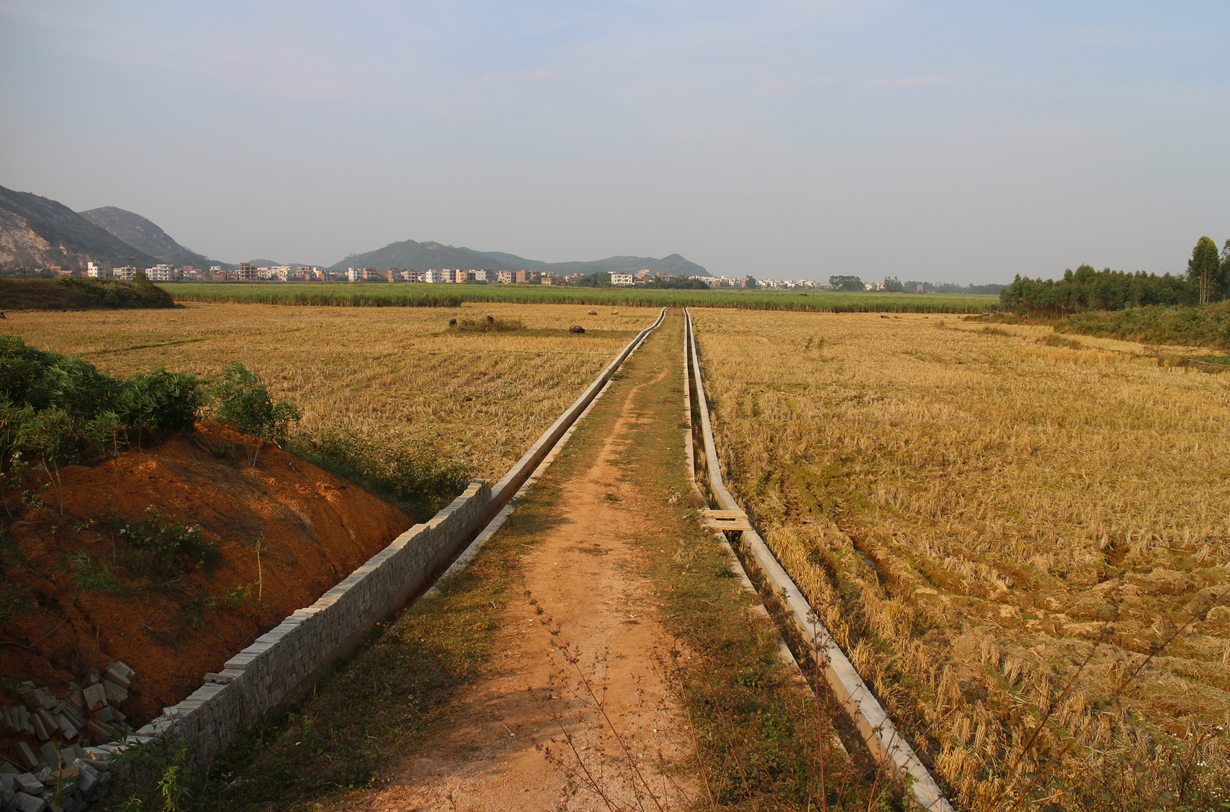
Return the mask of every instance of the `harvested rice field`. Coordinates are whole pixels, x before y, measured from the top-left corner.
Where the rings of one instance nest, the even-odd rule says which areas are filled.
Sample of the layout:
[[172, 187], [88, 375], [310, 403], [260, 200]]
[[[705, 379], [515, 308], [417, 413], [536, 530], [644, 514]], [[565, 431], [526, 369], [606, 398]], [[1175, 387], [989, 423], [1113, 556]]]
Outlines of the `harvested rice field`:
[[[424, 443], [462, 459], [476, 477], [498, 479], [632, 337], [656, 318], [657, 308], [596, 308], [578, 305], [472, 304], [446, 308], [368, 308], [189, 303], [175, 310], [57, 312], [13, 311], [0, 328], [37, 348], [76, 355], [109, 374], [127, 375], [161, 366], [206, 377], [217, 376], [228, 363], [240, 362], [261, 376], [275, 399], [291, 399], [303, 412], [301, 428], [314, 436], [332, 425], [393, 442]], [[570, 325], [584, 326], [585, 334], [570, 334]]]
[[727, 482], [847, 653], [961, 809], [1095, 809], [1218, 808], [1230, 795], [1230, 378], [1166, 364], [1137, 345], [1105, 339], [1057, 338], [1041, 327], [987, 327], [960, 318], [914, 315], [766, 313], [693, 309], [707, 391], [715, 409], [715, 433]]

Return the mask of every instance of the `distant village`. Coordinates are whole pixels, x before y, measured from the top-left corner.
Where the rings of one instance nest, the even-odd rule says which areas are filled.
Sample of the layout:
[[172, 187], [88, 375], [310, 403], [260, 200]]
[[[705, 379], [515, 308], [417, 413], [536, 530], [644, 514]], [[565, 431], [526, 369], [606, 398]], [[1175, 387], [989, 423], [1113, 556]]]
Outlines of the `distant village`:
[[[236, 271], [216, 266], [205, 269], [160, 264], [145, 268], [129, 266], [110, 268], [90, 260], [83, 274], [90, 278], [109, 278], [131, 282], [140, 271], [152, 282], [316, 282], [321, 283], [376, 282], [434, 284], [538, 284], [556, 286], [576, 286], [594, 275], [581, 273], [566, 275], [529, 270], [499, 271], [484, 269], [431, 269], [425, 270], [386, 268], [382, 271], [375, 268], [348, 268], [346, 272], [333, 271], [317, 266], [258, 266], [242, 262]], [[787, 280], [719, 277], [709, 276], [691, 276], [686, 278], [702, 282], [712, 288], [744, 288], [751, 284], [763, 289], [832, 289], [830, 283], [807, 279]], [[678, 278], [665, 273], [643, 269], [635, 273], [609, 273], [612, 286], [628, 286]], [[80, 275], [80, 271], [53, 266], [48, 270], [61, 275]], [[884, 283], [871, 282], [864, 285], [867, 291], [884, 290]]]

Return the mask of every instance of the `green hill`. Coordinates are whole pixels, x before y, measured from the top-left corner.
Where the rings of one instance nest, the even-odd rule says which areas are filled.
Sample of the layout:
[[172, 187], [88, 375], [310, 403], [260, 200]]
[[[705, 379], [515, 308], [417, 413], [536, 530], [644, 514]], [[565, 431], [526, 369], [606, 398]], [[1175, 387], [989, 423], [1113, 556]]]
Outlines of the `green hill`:
[[608, 272], [631, 273], [644, 269], [676, 276], [710, 276], [706, 269], [676, 254], [659, 259], [643, 257], [619, 256], [601, 260], [552, 263], [528, 259], [504, 252], [483, 252], [431, 242], [420, 243], [412, 240], [393, 243], [378, 250], [351, 255], [330, 267], [330, 271], [341, 272], [351, 267], [370, 267], [382, 270], [389, 268], [411, 268], [419, 270], [434, 268], [451, 268], [501, 270], [528, 270], [560, 274]]

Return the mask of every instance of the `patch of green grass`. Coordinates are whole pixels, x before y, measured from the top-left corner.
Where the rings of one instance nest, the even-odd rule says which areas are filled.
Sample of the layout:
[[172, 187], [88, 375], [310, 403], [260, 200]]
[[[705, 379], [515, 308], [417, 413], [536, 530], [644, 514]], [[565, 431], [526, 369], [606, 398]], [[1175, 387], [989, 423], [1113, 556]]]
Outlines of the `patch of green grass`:
[[1191, 356], [1188, 360], [1198, 366], [1206, 366], [1214, 369], [1212, 371], [1223, 371], [1230, 368], [1230, 356], [1224, 355], [1200, 355], [1198, 356]]
[[300, 432], [291, 439], [290, 448], [297, 455], [337, 476], [347, 480], [413, 516], [427, 518], [445, 506], [463, 491], [473, 472], [471, 464], [422, 439], [390, 438], [386, 435], [362, 433], [350, 427], [334, 425], [327, 426], [314, 434]]

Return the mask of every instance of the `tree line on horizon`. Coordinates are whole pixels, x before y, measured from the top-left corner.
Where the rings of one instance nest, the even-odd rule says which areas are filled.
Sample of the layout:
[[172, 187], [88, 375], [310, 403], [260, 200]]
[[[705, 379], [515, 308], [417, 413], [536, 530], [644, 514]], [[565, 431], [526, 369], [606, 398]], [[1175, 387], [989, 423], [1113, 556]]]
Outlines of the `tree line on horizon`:
[[1011, 284], [1000, 291], [1001, 304], [1004, 309], [1022, 316], [1056, 318], [1072, 313], [1093, 310], [1113, 311], [1142, 306], [1188, 306], [1218, 302], [1230, 296], [1230, 238], [1219, 253], [1216, 242], [1203, 235], [1193, 250], [1186, 275], [1155, 274], [1138, 271], [1134, 273], [1105, 269], [1098, 271], [1086, 263], [1075, 270], [1067, 269], [1061, 279], [1034, 279], [1017, 275]]
[[[881, 292], [912, 293], [921, 292], [928, 293], [957, 294], [998, 295], [1005, 286], [998, 283], [960, 285], [953, 283], [933, 283], [910, 280], [902, 282], [895, 276], [885, 276]], [[849, 292], [862, 292], [867, 289], [861, 277], [853, 275], [835, 275], [829, 277], [829, 284], [833, 290]]]

